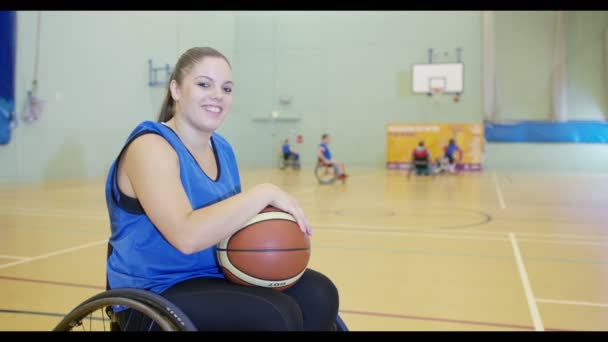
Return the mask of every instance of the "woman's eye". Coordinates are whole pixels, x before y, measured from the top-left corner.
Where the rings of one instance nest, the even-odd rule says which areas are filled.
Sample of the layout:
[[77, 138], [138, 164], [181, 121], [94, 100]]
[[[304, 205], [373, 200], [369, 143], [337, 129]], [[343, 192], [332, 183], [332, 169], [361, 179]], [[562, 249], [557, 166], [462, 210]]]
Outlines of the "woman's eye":
[[200, 86], [204, 88], [210, 87], [209, 86], [209, 84], [205, 82], [202, 82], [198, 84]]
[[232, 88], [226, 87], [224, 89], [225, 92], [230, 93], [232, 92]]

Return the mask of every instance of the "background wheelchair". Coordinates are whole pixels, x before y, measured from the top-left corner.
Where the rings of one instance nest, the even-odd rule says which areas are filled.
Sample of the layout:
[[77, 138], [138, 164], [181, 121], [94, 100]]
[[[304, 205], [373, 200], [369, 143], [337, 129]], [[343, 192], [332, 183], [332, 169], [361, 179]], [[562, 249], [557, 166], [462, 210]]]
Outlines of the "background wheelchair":
[[320, 184], [330, 184], [334, 183], [337, 179], [338, 171], [338, 167], [334, 164], [329, 164], [325, 163], [320, 159], [318, 159], [314, 170], [315, 176]]
[[[197, 331], [196, 327], [183, 311], [162, 296], [147, 290], [129, 288], [119, 289], [109, 289], [109, 285], [106, 279], [106, 290], [85, 300], [66, 315], [56, 326], [52, 331], [188, 331]], [[338, 316], [334, 325], [334, 331], [349, 331], [342, 319]], [[116, 307], [122, 307], [127, 310], [115, 312]], [[113, 248], [108, 243], [108, 257]]]
[[435, 164], [429, 160], [413, 160], [410, 164], [407, 174], [407, 178], [409, 179], [413, 172], [417, 176], [430, 176], [433, 178], [435, 178], [437, 171]]
[[284, 169], [288, 167], [290, 167], [294, 169], [300, 169], [300, 162], [299, 157], [297, 157], [293, 154], [286, 154], [282, 152], [281, 151], [278, 158], [279, 162], [279, 167], [280, 169]]

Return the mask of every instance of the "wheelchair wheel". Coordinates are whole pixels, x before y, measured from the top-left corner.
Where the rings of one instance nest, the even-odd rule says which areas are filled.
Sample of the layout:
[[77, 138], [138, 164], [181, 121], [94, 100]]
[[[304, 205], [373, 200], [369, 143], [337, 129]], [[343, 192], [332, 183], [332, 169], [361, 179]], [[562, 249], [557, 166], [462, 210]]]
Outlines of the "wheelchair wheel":
[[295, 170], [299, 170], [301, 166], [300, 167], [300, 163], [299, 159], [296, 159], [292, 161], [292, 168]]
[[279, 156], [278, 161], [278, 163], [279, 169], [283, 170], [284, 169], [287, 167], [287, 161], [282, 157], [284, 156]]
[[331, 184], [335, 182], [337, 178], [338, 170], [337, 165], [325, 165], [317, 162], [315, 169], [315, 175], [320, 184]]
[[[65, 316], [52, 331], [179, 331], [196, 331], [197, 329], [187, 316], [176, 306], [163, 297], [152, 292], [139, 289], [115, 289], [105, 291], [90, 298], [83, 302]], [[115, 313], [113, 309], [116, 306], [125, 306], [126, 310]]]

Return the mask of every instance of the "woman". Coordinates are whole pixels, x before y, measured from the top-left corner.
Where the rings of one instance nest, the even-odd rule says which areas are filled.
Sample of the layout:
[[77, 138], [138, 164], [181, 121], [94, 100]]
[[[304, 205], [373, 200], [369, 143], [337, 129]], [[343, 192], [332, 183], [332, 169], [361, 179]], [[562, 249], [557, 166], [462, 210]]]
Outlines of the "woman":
[[242, 192], [240, 178], [235, 156], [230, 144], [217, 132], [231, 108], [233, 97], [232, 68], [226, 57], [217, 50], [207, 47], [194, 47], [185, 52], [176, 63], [157, 122], [144, 121], [133, 130], [119, 155], [110, 168], [106, 184], [106, 197], [112, 232], [109, 242], [112, 248], [107, 265], [109, 288], [140, 288], [161, 294], [182, 309], [200, 330], [330, 330], [336, 320], [338, 309], [338, 293], [334, 284], [325, 276], [309, 268], [294, 286], [282, 292], [267, 288], [236, 285], [225, 279], [215, 258], [216, 244], [236, 231], [269, 204], [293, 215], [303, 233], [311, 235], [311, 229], [303, 210], [292, 196], [272, 184], [260, 184]]

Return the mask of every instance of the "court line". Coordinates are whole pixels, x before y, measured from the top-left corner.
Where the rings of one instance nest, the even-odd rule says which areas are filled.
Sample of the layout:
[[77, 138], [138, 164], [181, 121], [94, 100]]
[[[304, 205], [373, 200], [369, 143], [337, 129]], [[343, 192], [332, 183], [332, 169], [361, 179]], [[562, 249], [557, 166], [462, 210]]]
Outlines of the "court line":
[[106, 239], [98, 241], [80, 245], [73, 247], [56, 251], [54, 252], [43, 254], [38, 256], [25, 259], [5, 264], [0, 265], [0, 269], [4, 269], [13, 266], [25, 263], [34, 261], [48, 258], [54, 256], [63, 254], [82, 249], [109, 242], [107, 238]]
[[0, 313], [17, 314], [22, 314], [35, 315], [44, 316], [61, 317], [65, 317], [65, 314], [55, 313], [50, 312], [34, 311], [18, 310], [0, 309]]
[[521, 254], [514, 234], [509, 232], [509, 235], [513, 249], [517, 265], [524, 289], [529, 308], [532, 318], [535, 330], [538, 331], [544, 331], [543, 325], [538, 308], [536, 304], [532, 290]]
[[25, 259], [29, 259], [29, 257], [16, 256], [8, 255], [1, 255], [0, 253], [0, 258], [5, 258], [21, 260]]
[[[349, 310], [339, 309], [340, 313], [379, 317], [388, 318], [393, 318], [428, 321], [434, 321], [460, 324], [475, 325], [499, 327], [532, 330], [532, 326], [512, 324], [505, 323], [489, 322], [466, 320], [453, 319], [445, 318], [424, 316], [395, 314], [374, 312], [355, 310]], [[549, 328], [546, 330], [559, 331], [564, 329]]]
[[105, 286], [100, 286], [81, 284], [67, 282], [63, 282], [44, 280], [16, 277], [4, 276], [0, 276], [0, 279], [5, 280], [20, 281], [38, 283], [54, 285], [74, 287], [97, 289], [105, 290]]
[[[574, 218], [570, 217], [566, 218], [556, 218], [554, 212], [552, 217], [531, 217], [527, 213], [523, 213], [518, 217], [508, 217], [496, 218], [495, 221], [516, 222], [527, 222], [525, 223], [533, 222], [552, 223], [571, 224], [582, 225], [580, 224], [591, 225], [599, 225], [605, 222], [608, 218], [608, 216], [602, 215], [606, 217], [598, 217], [594, 218], [588, 214], [583, 217]], [[591, 218], [592, 221], [583, 221]], [[593, 213], [597, 215], [597, 212]]]
[[503, 197], [501, 189], [497, 180], [496, 173], [497, 172], [493, 172], [493, 178], [497, 195], [501, 209], [506, 209], [506, 205]]
[[[520, 328], [525, 329], [529, 329], [533, 328], [529, 326], [501, 323], [466, 320], [449, 319], [447, 318], [410, 315], [405, 315], [384, 313], [353, 310], [340, 310], [341, 313], [355, 314], [368, 316], [387, 317], [419, 320], [444, 322], [460, 324], [476, 325], [500, 327]], [[0, 276], [0, 279], [22, 281], [28, 282], [43, 283], [55, 285], [87, 288], [102, 289], [105, 287], [65, 282], [57, 282], [42, 280], [22, 278]], [[33, 311], [15, 310], [0, 310], [0, 312], [44, 315], [59, 316], [65, 316], [61, 314], [38, 312]]]
[[[568, 234], [540, 233], [517, 231], [516, 234], [521, 235], [547, 237], [562, 237], [576, 239], [590, 239], [594, 241], [601, 240], [608, 240], [608, 236], [605, 234]], [[66, 217], [73, 218], [96, 219], [107, 221], [108, 217], [96, 216], [84, 216], [72, 214], [59, 215], [55, 214], [37, 213], [33, 215], [29, 213], [18, 214], [26, 216], [26, 215], [48, 217]], [[332, 226], [354, 227], [375, 229], [378, 228], [401, 229], [414, 229], [409, 227], [397, 226], [362, 226], [343, 224], [336, 224]], [[506, 235], [506, 232], [497, 232], [477, 230], [468, 230], [467, 233], [473, 233], [483, 235]], [[309, 189], [295, 192], [292, 194], [301, 194], [314, 191], [313, 189]], [[505, 221], [510, 221], [507, 219], [496, 218], [492, 217], [491, 220], [496, 222]], [[490, 222], [487, 218], [486, 219], [473, 225], [480, 225]], [[97, 229], [87, 229], [87, 232], [104, 233]], [[467, 227], [470, 225], [454, 227], [453, 229]], [[22, 229], [22, 227], [9, 227], [9, 229]], [[439, 229], [450, 229], [445, 227], [436, 227]], [[483, 215], [488, 215], [481, 212], [476, 212]], [[585, 223], [588, 224], [600, 224], [598, 223]], [[34, 229], [45, 229], [43, 228], [31, 228]], [[420, 231], [418, 228], [414, 231]], [[317, 225], [324, 225], [322, 224], [314, 224]], [[77, 231], [82, 231], [82, 228]]]
[[8, 208], [9, 212], [1, 212], [5, 208], [0, 208], [0, 213], [7, 215], [11, 214], [17, 216], [24, 216], [47, 217], [69, 218], [86, 219], [107, 221], [109, 220], [108, 216], [100, 215], [88, 215], [76, 214], [76, 212], [60, 211], [53, 209], [48, 208], [44, 208], [41, 210], [34, 210], [21, 208], [15, 207], [17, 208]]
[[[409, 231], [387, 229], [381, 230], [377, 229], [363, 230], [366, 228], [360, 229], [352, 227], [344, 227], [344, 229], [337, 228], [321, 229], [323, 231], [336, 231], [361, 234], [389, 234], [414, 236], [436, 238], [455, 239], [472, 240], [495, 241], [504, 241], [508, 240], [506, 236], [502, 237], [461, 236], [462, 234], [447, 234], [442, 232], [434, 233], [433, 232]], [[317, 227], [322, 226], [331, 227], [335, 227], [338, 225], [326, 224], [311, 224]]]
[[[437, 317], [407, 315], [403, 315], [384, 313], [373, 312], [353, 310], [338, 310], [342, 314], [348, 314], [389, 318], [394, 318], [416, 320], [442, 322], [459, 324], [474, 325], [489, 326], [501, 328], [510, 328], [532, 330], [531, 326], [520, 325], [504, 323], [486, 322], [481, 321], [461, 320], [452, 319]], [[66, 314], [38, 311], [22, 310], [0, 309], [0, 313], [15, 314], [38, 315], [42, 316], [65, 317]], [[547, 330], [554, 331], [566, 331], [565, 329], [547, 328]], [[101, 320], [98, 318], [92, 318], [94, 319]]]
[[[323, 249], [347, 251], [364, 251], [380, 253], [380, 254], [385, 253], [416, 255], [447, 257], [466, 257], [492, 259], [505, 260], [512, 260], [513, 256], [511, 254], [507, 255], [494, 255], [474, 253], [464, 253], [448, 252], [429, 250], [418, 250], [406, 248], [389, 248], [377, 246], [372, 246], [366, 245], [365, 247], [357, 246], [351, 247], [331, 245], [315, 245], [314, 249]], [[577, 264], [607, 265], [608, 261], [583, 259], [571, 259], [544, 257], [529, 257], [525, 259], [532, 262], [566, 263]]]
[[608, 303], [599, 303], [580, 301], [561, 300], [543, 299], [537, 298], [536, 301], [542, 303], [550, 303], [555, 304], [572, 305], [587, 306], [604, 307], [608, 307]]
[[[398, 227], [392, 226], [391, 229], [382, 229], [385, 227], [377, 226], [356, 225], [342, 224], [334, 224], [310, 223], [314, 227], [338, 227], [336, 228], [324, 228], [319, 230], [324, 231], [335, 231], [352, 233], [373, 234], [386, 234], [409, 235], [434, 238], [461, 239], [493, 241], [504, 241], [508, 240], [508, 233], [494, 232], [469, 231], [452, 234], [445, 233], [445, 231], [432, 231], [416, 230], [404, 227]], [[555, 244], [590, 245], [604, 246], [608, 243], [596, 242], [598, 238], [590, 236], [589, 239], [593, 241], [577, 241], [557, 240], [551, 240], [551, 235], [548, 234], [546, 240], [525, 238], [519, 240], [525, 242], [531, 242]], [[498, 237], [487, 237], [482, 235], [498, 235]]]
[[31, 230], [40, 230], [48, 232], [68, 232], [71, 234], [102, 234], [109, 235], [109, 231], [108, 227], [98, 228], [85, 228], [79, 227], [77, 228], [65, 226], [61, 227], [53, 226], [31, 226], [14, 226], [2, 227], [3, 229], [12, 230], [22, 231]]
[[323, 249], [347, 251], [362, 251], [375, 252], [381, 254], [404, 254], [420, 256], [420, 255], [427, 256], [452, 257], [468, 257], [507, 260], [511, 260], [512, 256], [510, 255], [494, 255], [470, 253], [466, 253], [448, 252], [428, 250], [404, 248], [388, 248], [380, 246], [367, 246], [363, 247], [357, 246], [352, 247], [350, 246], [322, 245], [315, 245], [314, 249]]
[[[520, 235], [532, 236], [547, 237], [559, 237], [577, 239], [589, 239], [595, 241], [604, 239], [608, 240], [608, 236], [604, 234], [568, 234], [546, 233], [523, 232], [517, 231], [511, 231], [515, 234]], [[481, 234], [508, 234], [505, 232], [494, 232], [484, 231], [468, 230], [468, 232], [473, 232]]]
[[602, 242], [580, 241], [561, 241], [557, 240], [555, 241], [547, 240], [533, 239], [525, 238], [523, 239], [519, 239], [519, 241], [536, 243], [555, 244], [577, 245], [581, 245], [602, 246], [608, 246], [608, 242]]

